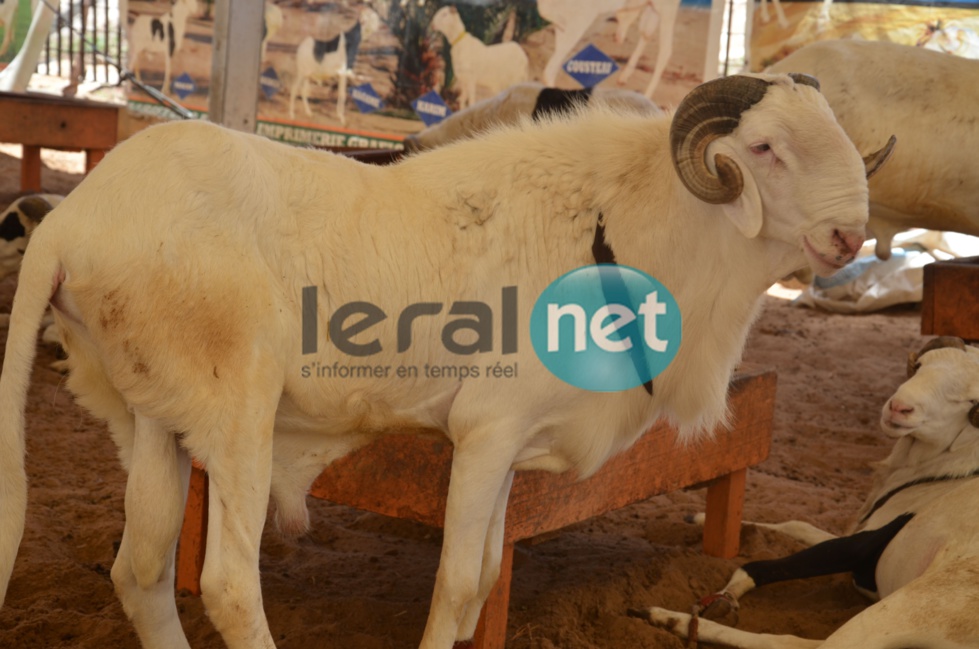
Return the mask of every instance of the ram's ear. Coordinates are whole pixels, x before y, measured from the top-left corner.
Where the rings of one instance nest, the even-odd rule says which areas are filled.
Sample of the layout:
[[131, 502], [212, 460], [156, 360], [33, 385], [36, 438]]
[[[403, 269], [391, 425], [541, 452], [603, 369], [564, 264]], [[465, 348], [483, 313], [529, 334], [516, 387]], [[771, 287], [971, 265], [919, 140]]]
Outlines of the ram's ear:
[[760, 193], [752, 175], [742, 173], [743, 179], [743, 188], [741, 193], [734, 201], [720, 205], [725, 214], [746, 238], [755, 238], [760, 232], [763, 224], [762, 205]]

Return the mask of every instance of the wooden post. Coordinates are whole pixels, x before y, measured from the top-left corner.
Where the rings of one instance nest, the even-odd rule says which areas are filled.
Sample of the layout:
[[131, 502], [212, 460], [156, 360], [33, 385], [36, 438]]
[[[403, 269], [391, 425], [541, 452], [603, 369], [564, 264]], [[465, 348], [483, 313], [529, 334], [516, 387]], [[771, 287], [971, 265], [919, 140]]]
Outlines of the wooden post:
[[264, 0], [235, 0], [233, 13], [231, 9], [231, 0], [215, 0], [214, 38], [209, 105], [209, 120], [240, 131], [255, 132], [257, 115], [257, 96], [259, 91], [260, 55], [264, 14]]
[[208, 501], [209, 493], [207, 476], [203, 468], [195, 462], [192, 469], [183, 525], [179, 539], [176, 572], [176, 590], [186, 590], [194, 595], [200, 595], [200, 577], [203, 567], [206, 545], [208, 514]]
[[732, 558], [738, 555], [747, 470], [741, 469], [712, 481], [708, 486], [706, 498], [706, 509], [703, 546], [706, 554], [723, 558]]
[[507, 542], [504, 544], [499, 577], [483, 607], [474, 637], [474, 646], [480, 649], [505, 649], [508, 613], [513, 562], [514, 542]]
[[21, 191], [26, 193], [29, 192], [41, 192], [41, 165], [40, 146], [25, 145], [22, 148], [21, 175]]

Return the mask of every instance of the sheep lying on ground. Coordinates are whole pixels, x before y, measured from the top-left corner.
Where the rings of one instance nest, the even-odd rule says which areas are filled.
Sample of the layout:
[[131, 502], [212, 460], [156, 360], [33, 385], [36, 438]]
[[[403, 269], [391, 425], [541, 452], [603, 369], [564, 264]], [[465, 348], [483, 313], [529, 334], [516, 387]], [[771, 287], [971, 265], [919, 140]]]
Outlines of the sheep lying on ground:
[[30, 234], [48, 212], [62, 200], [63, 196], [51, 194], [34, 194], [19, 198], [9, 205], [0, 215], [0, 279], [19, 271], [22, 259]]
[[[529, 124], [415, 155], [387, 167], [369, 166], [334, 154], [295, 148], [198, 121], [155, 125], [116, 147], [34, 233], [21, 270], [0, 386], [0, 593], [6, 592], [25, 521], [24, 410], [38, 323], [50, 301], [64, 330], [72, 373], [67, 382], [80, 404], [107, 421], [127, 471], [126, 528], [111, 575], [124, 609], [146, 649], [187, 648], [173, 597], [174, 557], [192, 457], [204, 464], [210, 476], [208, 544], [200, 585], [209, 617], [230, 649], [274, 647], [263, 611], [259, 572], [259, 545], [270, 495], [276, 502], [279, 526], [295, 531], [307, 526], [306, 492], [329, 462], [384, 434], [422, 430], [445, 436], [454, 445], [442, 554], [422, 648], [443, 649], [472, 638], [483, 603], [499, 573], [506, 505], [514, 470], [540, 469], [590, 475], [612, 455], [629, 447], [659, 417], [672, 419], [686, 437], [724, 421], [728, 384], [763, 292], [777, 279], [806, 264], [826, 275], [849, 263], [861, 245], [867, 216], [866, 167], [809, 78], [761, 75], [728, 77], [697, 87], [671, 118], [596, 110]], [[669, 289], [682, 316], [682, 338], [664, 342], [675, 358], [650, 385], [602, 392], [576, 388], [550, 372], [535, 353], [530, 331], [534, 303], [558, 277], [598, 262], [614, 262], [648, 273]], [[663, 349], [648, 327], [625, 340], [607, 339], [608, 328], [593, 319], [592, 336], [605, 349]], [[659, 313], [655, 291], [641, 305], [607, 304], [595, 313]], [[514, 369], [509, 378], [459, 377], [458, 367], [482, 369], [499, 363]]]
[[979, 100], [979, 62], [927, 50], [885, 42], [841, 40], [816, 42], [803, 48], [772, 66], [772, 71], [809, 73], [819, 78], [823, 91], [839, 122], [858, 148], [875, 141], [883, 134], [895, 134], [901, 144], [887, 168], [870, 183], [870, 232], [877, 238], [876, 253], [881, 259], [889, 259], [893, 235], [910, 228], [954, 231], [979, 236], [979, 178], [971, 170], [974, 150], [979, 149], [979, 125], [974, 117]]
[[[44, 217], [48, 213], [63, 200], [64, 196], [53, 194], [32, 194], [17, 199], [0, 214], [0, 280], [19, 271], [28, 240], [32, 232]], [[61, 346], [61, 338], [57, 327], [50, 318], [46, 317], [42, 323], [46, 327], [42, 336], [42, 342]], [[0, 328], [9, 326], [9, 314], [0, 313]], [[63, 360], [52, 363], [52, 368], [62, 371], [68, 369]]]
[[[799, 649], [806, 647], [861, 649], [917, 647], [926, 648], [979, 646], [979, 623], [974, 612], [979, 594], [979, 525], [972, 514], [979, 505], [979, 361], [979, 348], [965, 346], [959, 338], [938, 338], [909, 360], [909, 378], [885, 404], [881, 418], [883, 433], [897, 440], [890, 456], [878, 465], [873, 486], [848, 536], [837, 537], [800, 521], [767, 525], [811, 545], [807, 550], [783, 559], [748, 563], [738, 570], [721, 592], [705, 599], [705, 615], [738, 606], [738, 599], [754, 587], [785, 580], [852, 571], [856, 587], [880, 602], [857, 616], [824, 641], [745, 632], [700, 619], [696, 630], [701, 641], [751, 649]], [[655, 607], [635, 613], [685, 636], [691, 616]]]
[[642, 95], [632, 91], [616, 89], [602, 89], [564, 90], [548, 88], [537, 82], [528, 82], [512, 86], [494, 96], [455, 113], [443, 120], [415, 134], [408, 135], [403, 141], [406, 151], [418, 151], [442, 146], [456, 140], [472, 136], [498, 126], [515, 124], [523, 119], [555, 111], [569, 110], [580, 103], [600, 102], [619, 109], [654, 115], [663, 113], [654, 103]]

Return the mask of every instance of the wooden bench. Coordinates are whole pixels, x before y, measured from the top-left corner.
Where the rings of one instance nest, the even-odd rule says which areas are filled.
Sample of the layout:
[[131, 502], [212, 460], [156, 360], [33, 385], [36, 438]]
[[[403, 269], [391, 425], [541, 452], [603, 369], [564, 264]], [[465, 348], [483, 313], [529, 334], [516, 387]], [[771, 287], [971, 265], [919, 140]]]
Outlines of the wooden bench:
[[21, 143], [23, 150], [21, 165], [21, 192], [41, 192], [41, 148], [47, 148], [86, 152], [86, 173], [90, 171], [118, 141], [119, 106], [107, 103], [62, 98], [43, 94], [27, 94], [0, 92], [0, 142]]
[[[476, 634], [475, 647], [483, 649], [504, 648], [514, 545], [517, 541], [552, 531], [657, 495], [687, 487], [703, 485], [707, 487], [704, 547], [707, 554], [729, 558], [737, 555], [747, 467], [763, 461], [769, 453], [774, 410], [776, 375], [771, 369], [744, 367], [732, 381], [729, 393], [732, 429], [717, 429], [712, 438], [689, 444], [677, 444], [675, 430], [664, 424], [656, 424], [630, 450], [611, 459], [600, 471], [587, 480], [577, 481], [573, 475], [532, 471], [516, 473], [509, 499], [501, 576], [485, 605]], [[451, 458], [451, 443], [406, 435], [385, 437], [333, 463], [316, 479], [310, 495], [355, 508], [441, 527], [443, 523]], [[207, 488], [205, 472], [195, 466], [178, 550], [176, 587], [199, 595], [207, 526]]]
[[921, 333], [925, 335], [941, 335], [956, 336], [970, 342], [979, 342], [979, 256], [927, 264], [923, 270], [923, 291]]

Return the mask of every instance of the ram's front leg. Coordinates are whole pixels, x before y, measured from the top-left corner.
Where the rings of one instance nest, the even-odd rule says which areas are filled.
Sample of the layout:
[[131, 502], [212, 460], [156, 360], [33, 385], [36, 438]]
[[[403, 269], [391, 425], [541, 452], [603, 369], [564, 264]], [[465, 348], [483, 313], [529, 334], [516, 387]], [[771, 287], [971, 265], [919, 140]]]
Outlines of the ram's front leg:
[[[429, 617], [420, 649], [450, 649], [455, 641], [471, 641], [482, 603], [496, 579], [502, 547], [502, 522], [512, 477], [511, 466], [515, 453], [504, 441], [508, 436], [499, 430], [496, 435], [473, 431], [457, 442], [454, 452], [445, 518], [443, 545]], [[489, 557], [488, 566], [484, 565], [484, 557], [488, 551]]]
[[510, 471], [498, 497], [491, 519], [483, 550], [482, 563], [477, 594], [474, 600], [470, 602], [460, 624], [457, 636], [461, 639], [473, 638], [484, 605], [500, 575], [505, 536], [505, 520], [507, 504], [514, 473]]

